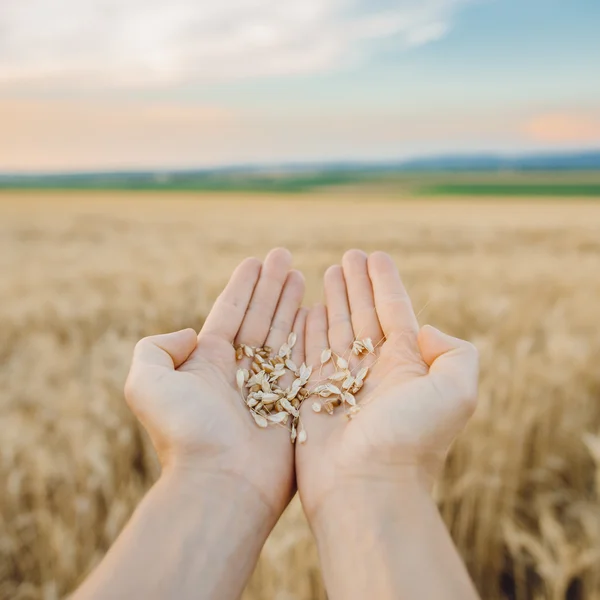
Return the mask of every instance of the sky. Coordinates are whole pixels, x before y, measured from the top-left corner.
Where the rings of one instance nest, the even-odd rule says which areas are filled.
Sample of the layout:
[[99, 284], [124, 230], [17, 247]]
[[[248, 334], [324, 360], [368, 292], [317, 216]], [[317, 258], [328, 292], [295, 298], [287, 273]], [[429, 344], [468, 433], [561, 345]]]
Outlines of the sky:
[[0, 172], [191, 168], [238, 164], [273, 164], [348, 160], [375, 161], [451, 153], [501, 152], [507, 154], [600, 147], [600, 1], [592, 0], [212, 0], [0, 0]]

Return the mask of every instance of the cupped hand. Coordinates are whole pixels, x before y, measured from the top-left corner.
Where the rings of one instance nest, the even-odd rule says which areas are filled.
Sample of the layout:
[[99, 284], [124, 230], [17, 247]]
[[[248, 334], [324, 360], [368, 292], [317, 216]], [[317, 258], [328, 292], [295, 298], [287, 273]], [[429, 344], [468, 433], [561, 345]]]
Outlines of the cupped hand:
[[[353, 373], [366, 365], [369, 369], [363, 388], [355, 395], [361, 411], [351, 417], [343, 407], [336, 408], [333, 415], [312, 412], [310, 400], [302, 405], [301, 417], [308, 434], [308, 442], [296, 448], [296, 469], [300, 497], [309, 518], [331, 492], [344, 486], [379, 481], [400, 482], [407, 478], [415, 478], [429, 489], [441, 469], [450, 445], [475, 409], [478, 373], [478, 353], [470, 343], [448, 336], [429, 326], [420, 329], [408, 295], [393, 261], [387, 254], [377, 252], [369, 256], [357, 249], [344, 254], [342, 266], [329, 267], [324, 279], [326, 306], [316, 305], [309, 313], [306, 325], [306, 363], [313, 366], [312, 387], [335, 371], [331, 361], [319, 368], [322, 349], [331, 348], [334, 356], [346, 358]], [[353, 340], [370, 338], [375, 346], [374, 354], [354, 356], [351, 351]]]
[[145, 338], [137, 344], [126, 386], [127, 401], [150, 435], [164, 470], [178, 470], [200, 479], [204, 473], [240, 479], [254, 487], [276, 516], [283, 511], [295, 490], [294, 457], [289, 432], [283, 427], [258, 428], [241, 399], [235, 376], [238, 368], [249, 365], [236, 362], [234, 344], [243, 343], [253, 347], [268, 345], [278, 349], [293, 329], [299, 335], [291, 358], [300, 365], [304, 360], [304, 332], [306, 311], [300, 308], [304, 292], [304, 279], [298, 271], [290, 270], [292, 256], [284, 248], [269, 252], [263, 264], [257, 259], [247, 259], [238, 266], [226, 287], [215, 303], [198, 336], [192, 329]]

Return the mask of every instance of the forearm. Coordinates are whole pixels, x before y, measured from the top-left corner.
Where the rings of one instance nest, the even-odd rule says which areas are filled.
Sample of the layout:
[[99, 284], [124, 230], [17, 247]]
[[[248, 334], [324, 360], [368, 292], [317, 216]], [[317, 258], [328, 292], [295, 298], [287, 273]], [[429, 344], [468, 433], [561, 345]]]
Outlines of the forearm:
[[375, 598], [379, 600], [415, 600], [423, 598], [430, 600], [466, 600], [479, 598], [430, 495], [424, 486], [415, 482], [400, 486], [376, 481], [370, 481], [341, 489], [327, 497], [310, 523], [316, 536], [326, 586], [329, 598], [344, 600]]
[[190, 482], [185, 476], [163, 475], [140, 504], [129, 522], [100, 565], [73, 596], [72, 600], [102, 599], [113, 600], [138, 598], [151, 599], [217, 599], [239, 598], [253, 570], [262, 547], [275, 521], [271, 511], [252, 487], [242, 481], [216, 475]]

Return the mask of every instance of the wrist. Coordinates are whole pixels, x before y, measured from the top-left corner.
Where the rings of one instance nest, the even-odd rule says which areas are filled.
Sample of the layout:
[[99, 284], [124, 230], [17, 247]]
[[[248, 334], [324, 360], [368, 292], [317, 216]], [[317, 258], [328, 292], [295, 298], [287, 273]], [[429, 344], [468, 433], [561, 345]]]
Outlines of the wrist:
[[182, 465], [170, 465], [168, 468], [164, 468], [156, 485], [168, 491], [171, 495], [176, 496], [184, 503], [194, 506], [208, 503], [213, 505], [215, 518], [219, 518], [221, 514], [230, 518], [232, 511], [239, 511], [244, 514], [245, 520], [256, 528], [257, 535], [263, 533], [266, 538], [274, 526], [283, 510], [279, 510], [251, 483], [241, 475], [233, 473], [201, 470]]
[[[413, 474], [407, 474], [402, 481], [398, 478], [392, 481], [377, 478], [343, 483], [325, 497], [309, 520], [316, 542], [327, 590], [332, 599], [341, 598], [348, 600], [370, 597], [388, 599], [400, 597], [395, 571], [411, 562], [412, 543], [421, 536], [421, 520], [428, 521], [431, 514], [437, 514], [437, 510], [429, 492], [421, 480]], [[340, 564], [353, 564], [358, 566], [350, 577], [345, 569], [340, 568]]]
[[110, 550], [103, 564], [87, 582], [79, 598], [239, 598], [247, 581], [256, 565], [261, 550], [273, 526], [272, 515], [251, 485], [226, 475], [168, 468], [164, 470], [159, 479], [139, 505], [117, 541]]
[[408, 495], [413, 495], [417, 492], [431, 497], [434, 481], [427, 473], [418, 467], [406, 466], [400, 469], [395, 467], [391, 472], [372, 467], [368, 473], [360, 472], [346, 472], [342, 475], [338, 473], [328, 487], [323, 490], [319, 496], [313, 497], [305, 493], [304, 486], [300, 486], [300, 494], [308, 521], [312, 528], [319, 527], [319, 524], [329, 519], [331, 514], [358, 513], [366, 512], [368, 508], [377, 505], [379, 510], [385, 510], [390, 502], [396, 507]]
[[[317, 543], [324, 580], [330, 598], [350, 600], [372, 597], [384, 600], [396, 598], [476, 598], [476, 595], [428, 488], [421, 477], [413, 474], [393, 481], [378, 479], [340, 486], [325, 498], [312, 518], [311, 525]], [[346, 565], [355, 565], [350, 575]]]

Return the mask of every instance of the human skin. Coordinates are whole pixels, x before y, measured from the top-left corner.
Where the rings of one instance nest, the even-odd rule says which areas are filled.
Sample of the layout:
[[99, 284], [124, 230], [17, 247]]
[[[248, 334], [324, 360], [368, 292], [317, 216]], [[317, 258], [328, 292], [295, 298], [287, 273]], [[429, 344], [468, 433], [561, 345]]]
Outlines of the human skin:
[[132, 518], [99, 566], [74, 594], [73, 599], [190, 598], [238, 599], [254, 567], [263, 543], [295, 492], [294, 455], [288, 432], [281, 427], [258, 429], [244, 406], [235, 382], [236, 362], [234, 343], [241, 341], [252, 346], [281, 346], [293, 329], [299, 336], [291, 357], [299, 364], [304, 361], [303, 336], [306, 311], [300, 308], [305, 288], [302, 274], [291, 269], [291, 254], [285, 249], [275, 249], [263, 261], [248, 258], [236, 269], [223, 293], [217, 299], [198, 336], [192, 329], [146, 338], [137, 344], [125, 390], [128, 403], [150, 436], [162, 466], [162, 475], [135, 511]]
[[[367, 365], [371, 368], [359, 396], [361, 411], [350, 420], [341, 408], [331, 415], [311, 411], [311, 401], [302, 405], [301, 416], [308, 434], [308, 443], [296, 447], [296, 470], [301, 501], [317, 542], [328, 596], [332, 599], [390, 599], [467, 600], [478, 597], [433, 501], [430, 491], [441, 470], [450, 445], [474, 411], [477, 392], [478, 356], [474, 346], [427, 326], [420, 329], [408, 295], [391, 257], [379, 251], [369, 256], [356, 250], [345, 253], [341, 266], [330, 267], [324, 277], [326, 306], [316, 305], [308, 315], [305, 340], [307, 361], [314, 366], [313, 384], [333, 372], [331, 363], [319, 368], [321, 351], [326, 348], [349, 360], [351, 369]], [[351, 357], [350, 348], [354, 339], [370, 338], [376, 346], [375, 355]]]
[[[279, 248], [270, 253], [263, 264], [252, 258], [241, 263], [215, 304], [198, 337], [192, 329], [143, 339], [137, 346], [126, 386], [127, 401], [150, 435], [162, 465], [163, 472], [103, 561], [73, 596], [76, 600], [92, 598], [238, 598], [255, 566], [262, 545], [298, 486], [303, 506], [317, 540], [328, 594], [331, 599], [386, 598], [471, 599], [477, 596], [431, 498], [431, 487], [442, 467], [449, 446], [474, 409], [477, 383], [477, 353], [471, 345], [427, 327], [420, 329], [395, 266], [386, 254], [346, 253], [342, 267], [333, 266], [325, 275], [326, 306], [315, 306], [308, 315], [300, 306], [304, 290], [303, 276], [290, 269], [290, 253]], [[280, 347], [292, 330], [298, 335], [291, 359], [316, 365], [312, 382], [329, 373], [317, 365], [323, 347], [345, 356], [354, 337], [372, 337], [377, 351], [364, 362], [372, 367], [360, 396], [362, 410], [350, 422], [341, 410], [334, 416], [310, 412], [310, 400], [301, 410], [309, 441], [294, 448], [284, 427], [258, 429], [241, 401], [234, 372], [249, 362], [235, 363], [234, 343]]]

